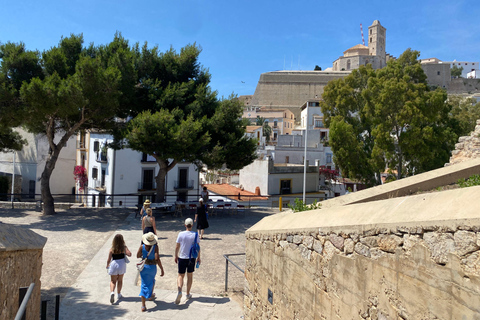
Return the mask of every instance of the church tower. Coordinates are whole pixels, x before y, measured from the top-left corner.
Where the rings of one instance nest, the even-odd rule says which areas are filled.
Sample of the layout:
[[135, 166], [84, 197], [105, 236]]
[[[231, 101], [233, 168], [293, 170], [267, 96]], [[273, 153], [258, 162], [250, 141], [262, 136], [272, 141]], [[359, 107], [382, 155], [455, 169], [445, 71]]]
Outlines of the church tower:
[[368, 41], [369, 55], [378, 56], [374, 59], [379, 63], [378, 68], [383, 68], [386, 64], [386, 28], [383, 27], [378, 20], [375, 20], [371, 26], [369, 26]]

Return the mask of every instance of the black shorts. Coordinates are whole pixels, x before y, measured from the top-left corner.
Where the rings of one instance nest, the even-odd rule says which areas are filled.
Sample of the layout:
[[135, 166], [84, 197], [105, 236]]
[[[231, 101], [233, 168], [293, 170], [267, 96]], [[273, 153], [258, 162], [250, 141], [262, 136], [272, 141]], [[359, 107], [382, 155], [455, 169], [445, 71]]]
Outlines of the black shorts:
[[195, 258], [187, 259], [183, 259], [179, 258], [178, 261], [178, 273], [180, 274], [184, 274], [185, 272], [192, 273], [194, 272], [196, 260]]

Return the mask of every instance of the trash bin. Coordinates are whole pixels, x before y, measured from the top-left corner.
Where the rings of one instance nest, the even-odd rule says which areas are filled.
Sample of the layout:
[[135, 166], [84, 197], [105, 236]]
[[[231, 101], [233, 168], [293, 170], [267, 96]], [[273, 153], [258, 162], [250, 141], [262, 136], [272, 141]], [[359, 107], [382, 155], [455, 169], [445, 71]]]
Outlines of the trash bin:
[[36, 201], [35, 211], [36, 210], [38, 212], [42, 212], [43, 206], [43, 202], [40, 200]]

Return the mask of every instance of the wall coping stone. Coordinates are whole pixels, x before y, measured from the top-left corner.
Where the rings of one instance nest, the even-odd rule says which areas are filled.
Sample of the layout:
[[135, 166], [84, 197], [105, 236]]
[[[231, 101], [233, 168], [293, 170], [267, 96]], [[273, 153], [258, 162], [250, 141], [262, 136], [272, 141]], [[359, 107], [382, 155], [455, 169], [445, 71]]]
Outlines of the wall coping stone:
[[430, 227], [435, 226], [455, 230], [462, 226], [480, 226], [480, 186], [462, 188], [369, 202], [300, 212], [294, 213], [290, 211], [276, 214], [264, 218], [246, 231], [246, 235], [259, 233], [268, 234], [302, 232], [306, 234], [315, 233], [356, 233], [361, 234], [370, 230], [383, 228], [395, 231], [398, 227], [407, 229], [420, 226]]
[[30, 230], [25, 228], [3, 223], [0, 223], [0, 251], [9, 251], [30, 250], [43, 249], [47, 240], [47, 238], [40, 235]]
[[327, 208], [358, 203], [362, 203], [372, 201], [404, 196], [420, 191], [427, 191], [439, 187], [455, 183], [462, 178], [467, 178], [474, 174], [480, 174], [480, 158], [476, 158], [423, 173], [391, 182], [378, 186], [347, 194], [342, 196], [327, 200], [322, 202], [322, 208]]

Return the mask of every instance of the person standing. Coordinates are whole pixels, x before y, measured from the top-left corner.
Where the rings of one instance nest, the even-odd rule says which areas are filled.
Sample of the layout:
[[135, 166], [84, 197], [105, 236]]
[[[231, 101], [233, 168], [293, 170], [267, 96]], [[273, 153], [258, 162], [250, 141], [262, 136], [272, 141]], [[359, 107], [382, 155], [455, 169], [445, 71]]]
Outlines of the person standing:
[[204, 185], [203, 190], [201, 193], [201, 198], [202, 198], [205, 205], [208, 203], [209, 197], [209, 193], [207, 189]]
[[109, 251], [107, 262], [107, 267], [108, 273], [111, 277], [110, 286], [110, 303], [113, 304], [115, 300], [115, 287], [117, 290], [117, 299], [122, 298], [121, 292], [123, 284], [123, 278], [126, 271], [126, 263], [125, 256], [132, 256], [131, 252], [125, 244], [123, 236], [120, 234], [116, 234], [113, 239], [112, 246]]
[[146, 210], [146, 209], [150, 208], [150, 205], [151, 203], [149, 199], [148, 199], [144, 202], [143, 206], [140, 211], [140, 219], [143, 220], [143, 217], [147, 215]]
[[201, 264], [200, 251], [198, 253], [197, 259], [193, 258], [190, 258], [190, 250], [196, 239], [199, 244], [198, 234], [192, 231], [193, 221], [190, 217], [185, 220], [185, 226], [186, 230], [179, 233], [176, 241], [175, 256], [175, 263], [178, 264], [178, 272], [177, 283], [178, 291], [175, 304], [179, 304], [182, 296], [182, 290], [184, 282], [185, 272], [187, 275], [187, 284], [186, 299], [190, 299], [192, 296], [190, 292], [193, 282], [193, 273], [195, 269], [195, 262]]
[[143, 269], [140, 273], [141, 281], [141, 290], [140, 294], [142, 303], [141, 309], [142, 313], [146, 311], [146, 300], [151, 301], [155, 299], [155, 294], [153, 293], [155, 282], [155, 278], [157, 271], [157, 264], [161, 271], [160, 276], [164, 277], [164, 270], [160, 259], [158, 245], [158, 239], [156, 235], [151, 232], [142, 235], [142, 240], [143, 244], [139, 248], [137, 252], [137, 258], [146, 259], [145, 264]]
[[206, 210], [206, 204], [205, 206], [204, 201], [201, 197], [199, 200], [199, 205], [197, 208], [197, 213], [196, 211], [194, 222], [198, 223], [197, 224], [197, 231], [200, 235], [200, 239], [203, 239], [204, 235], [204, 230], [209, 227]]
[[154, 233], [156, 236], [157, 234], [155, 219], [152, 214], [152, 210], [151, 208], [147, 208], [146, 211], [147, 215], [142, 218], [142, 226], [143, 234], [150, 232]]

